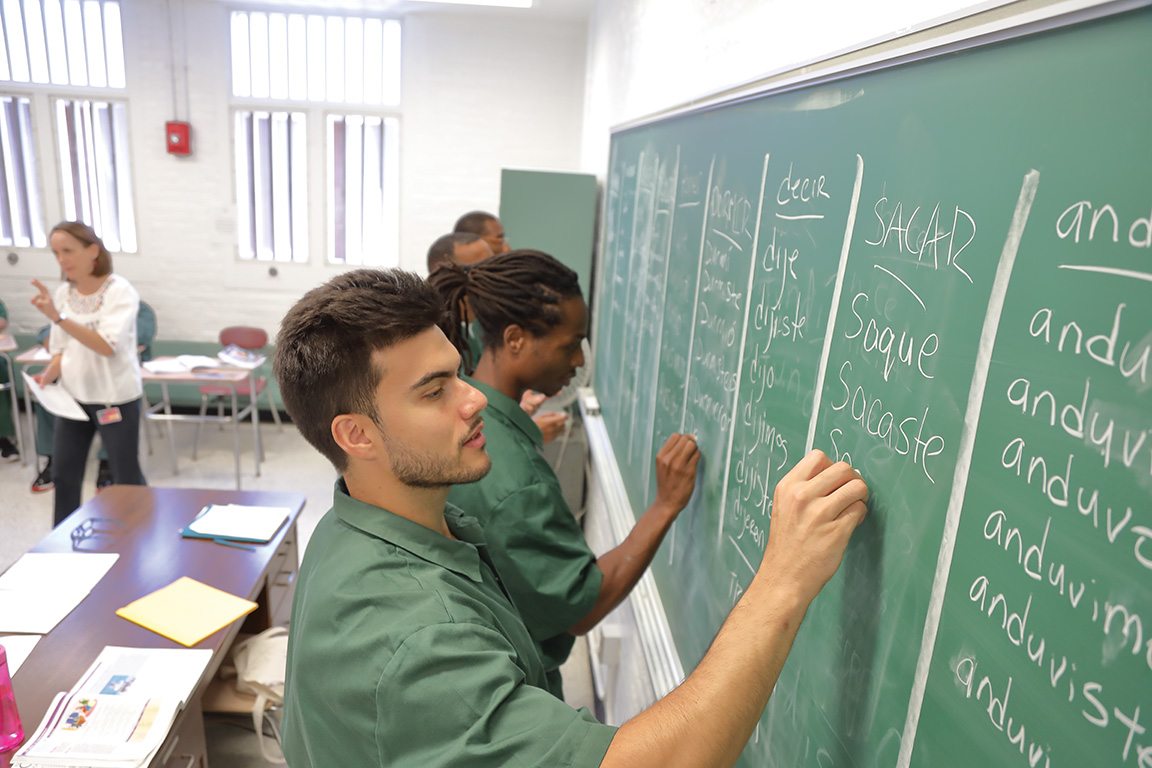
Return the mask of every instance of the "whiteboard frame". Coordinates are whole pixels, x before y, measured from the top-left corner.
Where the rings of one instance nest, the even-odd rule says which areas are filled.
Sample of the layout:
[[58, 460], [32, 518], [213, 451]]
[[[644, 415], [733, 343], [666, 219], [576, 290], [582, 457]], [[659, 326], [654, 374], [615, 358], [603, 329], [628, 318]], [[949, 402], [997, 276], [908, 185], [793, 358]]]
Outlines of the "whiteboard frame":
[[609, 130], [612, 135], [672, 118], [705, 111], [770, 95], [812, 86], [1014, 39], [1114, 15], [1152, 5], [1152, 0], [1020, 0], [1016, 2], [991, 2], [958, 11], [959, 16], [948, 16], [928, 21], [921, 25], [896, 31], [892, 35], [864, 42], [857, 46], [765, 74], [751, 81], [707, 94], [659, 111], [613, 125]]
[[[664, 697], [685, 679], [685, 673], [651, 569], [646, 570], [628, 597], [635, 617], [645, 662], [657, 699]], [[622, 542], [635, 526], [636, 520], [609, 438], [607, 428], [591, 389], [582, 389], [579, 402], [593, 468], [604, 497], [609, 528], [616, 543]]]

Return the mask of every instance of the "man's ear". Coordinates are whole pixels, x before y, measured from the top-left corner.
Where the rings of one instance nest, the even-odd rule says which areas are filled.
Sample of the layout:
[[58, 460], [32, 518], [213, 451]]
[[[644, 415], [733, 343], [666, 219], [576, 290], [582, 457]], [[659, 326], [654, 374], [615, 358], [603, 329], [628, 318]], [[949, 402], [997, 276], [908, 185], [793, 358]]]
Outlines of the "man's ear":
[[503, 345], [506, 350], [514, 356], [517, 356], [523, 352], [527, 343], [528, 335], [522, 327], [516, 324], [510, 324], [504, 328], [503, 337]]
[[378, 449], [376, 439], [377, 433], [371, 418], [363, 414], [340, 414], [335, 417], [331, 424], [331, 435], [338, 446], [351, 458], [364, 460], [376, 458]]

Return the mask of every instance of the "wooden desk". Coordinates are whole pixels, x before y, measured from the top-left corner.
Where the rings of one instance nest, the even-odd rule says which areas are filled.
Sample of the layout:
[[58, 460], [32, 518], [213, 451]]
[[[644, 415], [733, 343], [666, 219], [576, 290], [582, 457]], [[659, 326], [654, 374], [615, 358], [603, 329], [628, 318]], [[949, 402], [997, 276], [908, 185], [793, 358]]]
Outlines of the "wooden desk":
[[[200, 699], [242, 626], [253, 633], [288, 620], [297, 567], [296, 520], [306, 499], [299, 493], [174, 489], [113, 485], [79, 508], [30, 551], [37, 552], [117, 552], [121, 557], [86, 599], [39, 643], [13, 679], [15, 695], [26, 734], [30, 735], [45, 714], [54, 694], [69, 690], [106, 645], [176, 649], [183, 646], [113, 614], [116, 609], [185, 575], [226, 591], [261, 603], [245, 622], [237, 621], [193, 647], [213, 650], [213, 657], [186, 708], [178, 715], [169, 737], [152, 764], [153, 768], [206, 768]], [[285, 506], [293, 510], [289, 521], [269, 543], [248, 551], [207, 541], [182, 538], [178, 533], [208, 502]], [[92, 518], [98, 529], [117, 532], [94, 535], [74, 551], [71, 533], [80, 524]]]
[[[254, 475], [259, 476], [263, 452], [256, 395], [256, 369], [249, 369], [225, 366], [220, 368], [202, 369], [178, 373], [154, 373], [143, 367], [141, 371], [144, 384], [155, 383], [160, 385], [162, 394], [161, 402], [151, 405], [145, 405], [143, 416], [145, 420], [166, 422], [173, 473], [178, 474], [176, 446], [171, 422], [211, 423], [231, 423], [233, 434], [233, 447], [237, 490], [241, 488], [240, 449], [240, 425], [247, 417], [251, 420], [254, 443]], [[173, 414], [167, 386], [174, 383], [223, 385], [231, 390], [231, 412], [229, 416]], [[249, 386], [250, 398], [246, 408], [238, 408], [238, 387], [246, 382]], [[169, 358], [157, 358], [157, 362]]]

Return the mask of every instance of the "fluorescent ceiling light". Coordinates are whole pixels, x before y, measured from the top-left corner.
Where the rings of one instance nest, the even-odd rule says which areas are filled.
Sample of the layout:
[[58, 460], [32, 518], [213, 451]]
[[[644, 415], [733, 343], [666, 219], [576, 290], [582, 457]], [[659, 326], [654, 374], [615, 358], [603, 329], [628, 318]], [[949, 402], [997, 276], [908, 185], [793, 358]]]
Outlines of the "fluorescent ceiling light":
[[417, 0], [423, 2], [483, 6], [521, 8], [531, 8], [533, 5], [533, 0]]

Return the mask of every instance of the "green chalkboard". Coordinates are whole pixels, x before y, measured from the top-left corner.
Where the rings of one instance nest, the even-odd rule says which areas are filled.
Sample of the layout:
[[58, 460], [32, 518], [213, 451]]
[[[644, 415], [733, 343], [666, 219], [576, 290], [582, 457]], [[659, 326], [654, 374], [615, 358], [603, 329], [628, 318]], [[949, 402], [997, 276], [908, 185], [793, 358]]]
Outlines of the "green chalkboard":
[[762, 558], [775, 482], [812, 446], [855, 463], [872, 485], [871, 515], [854, 537], [838, 575], [813, 604], [767, 710], [742, 758], [744, 766], [1148, 766], [1152, 759], [1152, 14], [1144, 8], [658, 121], [613, 134], [595, 298], [595, 389], [634, 510], [643, 510], [654, 496], [653, 454], [670, 432], [694, 431], [705, 455], [699, 489], [656, 557], [655, 577], [684, 667], [693, 669]]

